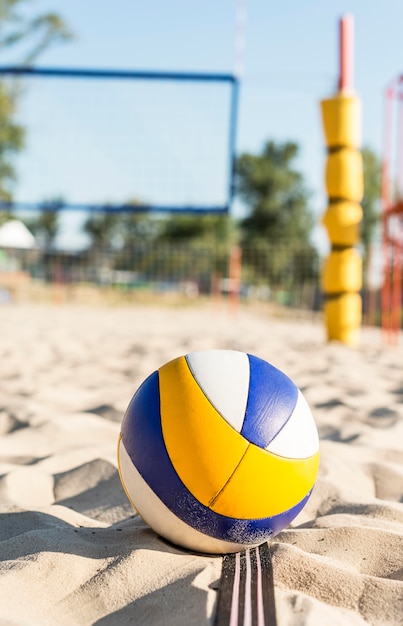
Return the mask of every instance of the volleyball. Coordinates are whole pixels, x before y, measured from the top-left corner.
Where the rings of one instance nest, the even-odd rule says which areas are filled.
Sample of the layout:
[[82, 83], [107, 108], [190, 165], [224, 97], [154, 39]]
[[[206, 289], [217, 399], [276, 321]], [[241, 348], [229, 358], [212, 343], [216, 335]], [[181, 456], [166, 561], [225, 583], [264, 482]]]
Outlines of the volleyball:
[[123, 418], [118, 446], [118, 464], [121, 481], [129, 500], [144, 520], [156, 533], [173, 543], [194, 551], [210, 553], [230, 553], [260, 544], [274, 536], [290, 524], [306, 504], [315, 483], [319, 462], [319, 439], [313, 416], [302, 393], [287, 375], [263, 359], [240, 351], [226, 350], [203, 350], [181, 356], [163, 365], [143, 382], [131, 400]]

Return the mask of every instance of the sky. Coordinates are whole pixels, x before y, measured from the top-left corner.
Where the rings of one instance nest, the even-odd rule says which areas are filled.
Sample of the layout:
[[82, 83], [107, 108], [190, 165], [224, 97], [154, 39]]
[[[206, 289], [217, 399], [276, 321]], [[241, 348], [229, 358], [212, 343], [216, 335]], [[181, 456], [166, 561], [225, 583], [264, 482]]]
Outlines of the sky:
[[[354, 19], [354, 89], [363, 106], [362, 135], [364, 143], [381, 155], [383, 96], [386, 85], [403, 71], [403, 3], [399, 0], [352, 0], [348, 2], [333, 0], [285, 0], [273, 2], [261, 0], [149, 0], [141, 2], [133, 0], [33, 0], [26, 7], [33, 14], [50, 11], [59, 13], [68, 23], [75, 36], [71, 43], [54, 46], [43, 54], [38, 64], [42, 66], [77, 68], [99, 68], [231, 73], [241, 68], [241, 86], [236, 148], [238, 154], [246, 151], [258, 153], [267, 140], [298, 142], [300, 149], [297, 166], [304, 175], [307, 186], [312, 194], [311, 204], [319, 223], [326, 206], [324, 183], [324, 169], [326, 156], [319, 106], [320, 100], [336, 94], [338, 75], [338, 39], [339, 19], [346, 14], [352, 14]], [[2, 65], [14, 61], [12, 54], [3, 54]], [[319, 225], [318, 237], [324, 236]]]

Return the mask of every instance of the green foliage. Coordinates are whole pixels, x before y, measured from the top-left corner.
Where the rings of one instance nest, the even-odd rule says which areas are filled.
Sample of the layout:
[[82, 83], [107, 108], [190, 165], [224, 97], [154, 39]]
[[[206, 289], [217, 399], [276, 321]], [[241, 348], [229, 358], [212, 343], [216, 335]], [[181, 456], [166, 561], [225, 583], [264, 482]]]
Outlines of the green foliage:
[[[202, 289], [207, 288], [213, 271], [226, 275], [228, 262], [229, 244], [235, 232], [235, 222], [228, 216], [200, 215], [166, 215], [147, 213], [128, 212], [117, 214], [110, 213], [90, 215], [83, 227], [90, 238], [92, 255], [99, 260], [108, 258], [110, 262], [109, 269], [114, 270], [122, 270], [136, 273], [144, 281], [150, 280], [173, 281], [188, 281], [190, 276]], [[102, 252], [112, 253], [103, 257]]]
[[23, 149], [25, 133], [22, 126], [16, 123], [13, 118], [16, 110], [16, 99], [14, 94], [6, 89], [0, 82], [0, 200], [5, 201], [10, 201], [12, 197], [12, 187], [16, 177], [15, 171], [13, 165], [13, 156]]
[[380, 208], [381, 176], [381, 163], [379, 158], [375, 152], [369, 147], [362, 148], [364, 180], [364, 193], [361, 205], [363, 209], [363, 218], [361, 224], [361, 239], [363, 251], [364, 279], [366, 276], [366, 271], [369, 264], [370, 256], [370, 248], [376, 234], [376, 231], [379, 224]]
[[[237, 234], [235, 221], [228, 215], [219, 215], [204, 214], [200, 215], [172, 215], [162, 220], [161, 225], [161, 231], [158, 238], [158, 245], [174, 245], [179, 250], [178, 261], [182, 274], [186, 276], [186, 271], [203, 277], [205, 282], [210, 281], [210, 274], [212, 270], [222, 275], [226, 273], [230, 245], [235, 242]], [[190, 262], [190, 267], [186, 267]]]
[[9, 221], [9, 220], [11, 216], [11, 212], [7, 210], [0, 210], [0, 226], [2, 226], [5, 222]]
[[90, 246], [93, 248], [107, 249], [111, 247], [111, 243], [115, 237], [118, 226], [118, 216], [110, 213], [100, 213], [96, 214], [90, 214], [83, 226], [83, 231], [90, 237]]
[[298, 154], [298, 146], [290, 141], [280, 145], [270, 141], [265, 145], [261, 154], [253, 155], [247, 153], [240, 156], [236, 164], [236, 187], [238, 195], [250, 209], [249, 215], [241, 223], [242, 241], [250, 243], [257, 239], [270, 239], [275, 240], [280, 238], [286, 241], [305, 239], [309, 238], [313, 225], [313, 219], [308, 209], [308, 203], [309, 195], [305, 187], [302, 174], [293, 168], [293, 162]]
[[[0, 0], [0, 52], [6, 48], [15, 51], [17, 63], [30, 64], [46, 49], [55, 43], [71, 39], [72, 35], [62, 18], [53, 13], [42, 14], [33, 18], [27, 17], [26, 6], [32, 0]], [[13, 188], [17, 178], [14, 163], [15, 155], [24, 149], [25, 132], [23, 126], [15, 121], [16, 112], [20, 90], [18, 84], [0, 83], [0, 200], [8, 202], [12, 200]], [[0, 217], [0, 221], [4, 221], [8, 216], [7, 212], [2, 211]]]
[[154, 244], [159, 235], [161, 228], [159, 218], [153, 214], [132, 212], [121, 216], [119, 236], [123, 244], [123, 247], [127, 249], [140, 243]]
[[101, 213], [90, 215], [84, 225], [84, 230], [89, 236], [93, 247], [103, 248], [118, 247], [125, 249], [135, 246], [147, 244], [161, 245], [166, 244], [183, 244], [196, 246], [220, 244], [229, 242], [236, 226], [229, 216], [200, 215], [202, 216], [176, 215], [163, 216], [156, 214], [131, 212], [125, 213]]
[[160, 241], [175, 243], [200, 243], [213, 245], [218, 244], [224, 244], [232, 241], [235, 237], [235, 224], [230, 216], [214, 215], [172, 215], [161, 222], [161, 232], [159, 236]]
[[63, 199], [59, 198], [56, 198], [45, 202], [41, 205], [39, 215], [35, 217], [24, 218], [24, 222], [28, 228], [35, 236], [41, 244], [48, 248], [51, 247], [55, 240], [59, 229], [59, 224], [60, 208], [63, 204]]
[[160, 230], [159, 221], [154, 217], [146, 213], [128, 212], [124, 213], [113, 213], [111, 212], [91, 214], [84, 223], [83, 229], [90, 239], [90, 245], [93, 249], [108, 250], [115, 248], [124, 250], [134, 245], [154, 242], [158, 235]]
[[261, 153], [257, 155], [247, 153], [240, 156], [236, 164], [236, 184], [237, 194], [249, 209], [249, 214], [240, 224], [244, 262], [253, 268], [253, 273], [263, 282], [276, 283], [285, 281], [290, 285], [297, 284], [301, 279], [301, 263], [303, 259], [304, 277], [316, 277], [318, 270], [318, 254], [310, 240], [314, 220], [308, 206], [309, 194], [305, 186], [302, 174], [294, 168], [293, 163], [298, 155], [298, 145], [292, 142], [280, 143], [269, 141], [265, 145]]
[[0, 49], [10, 48], [16, 51], [18, 62], [26, 64], [30, 64], [37, 59], [39, 55], [53, 44], [71, 40], [73, 35], [63, 19], [55, 13], [46, 13], [30, 18], [26, 12], [26, 6], [33, 0], [1, 0], [0, 5]]

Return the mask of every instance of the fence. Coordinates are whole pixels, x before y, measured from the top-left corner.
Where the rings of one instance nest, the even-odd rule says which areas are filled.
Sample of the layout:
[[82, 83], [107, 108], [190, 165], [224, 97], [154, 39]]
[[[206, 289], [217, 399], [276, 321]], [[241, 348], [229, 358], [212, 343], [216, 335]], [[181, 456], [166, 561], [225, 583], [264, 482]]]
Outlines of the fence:
[[117, 250], [93, 247], [84, 251], [73, 252], [56, 250], [0, 248], [0, 298], [1, 302], [47, 301], [70, 302], [111, 302], [118, 303], [142, 301], [167, 302], [191, 301], [197, 299], [240, 300], [245, 303], [276, 306], [280, 309], [315, 311], [320, 310], [319, 269], [309, 257], [304, 258], [300, 251], [290, 246], [278, 245], [267, 249], [264, 255], [260, 249], [247, 248], [243, 249], [202, 245], [140, 244]]

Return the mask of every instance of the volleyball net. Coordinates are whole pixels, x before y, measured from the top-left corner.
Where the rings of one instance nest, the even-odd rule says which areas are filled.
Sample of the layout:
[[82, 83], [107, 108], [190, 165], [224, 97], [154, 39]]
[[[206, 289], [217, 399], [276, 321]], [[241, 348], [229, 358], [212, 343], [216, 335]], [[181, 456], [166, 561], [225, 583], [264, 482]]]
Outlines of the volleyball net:
[[[34, 227], [35, 245], [14, 249], [11, 241], [0, 244], [0, 296], [17, 300], [44, 298], [56, 291], [68, 299], [90, 298], [124, 296], [128, 298], [181, 295], [226, 295], [234, 292], [229, 244], [222, 249], [214, 242], [156, 244], [141, 237], [143, 216], [146, 230], [166, 221], [157, 215], [145, 216], [121, 215], [117, 221], [119, 229], [108, 231], [109, 214], [138, 213], [226, 214], [230, 210], [233, 194], [239, 81], [232, 74], [207, 74], [0, 67], [0, 113], [5, 111], [8, 96], [12, 106], [4, 122], [21, 131], [21, 149], [0, 154], [0, 209], [9, 209], [32, 228], [36, 219], [35, 212], [52, 219], [57, 212], [57, 222], [48, 221], [45, 229]], [[297, 251], [269, 252], [267, 258], [259, 252], [243, 250], [244, 258], [241, 275], [235, 281], [245, 298], [265, 301], [269, 298], [289, 305], [289, 279], [281, 267], [306, 266]], [[309, 269], [309, 261], [300, 282], [305, 285], [298, 306], [313, 301], [316, 278]], [[108, 219], [94, 219], [89, 235], [87, 217], [107, 212]], [[8, 189], [1, 168], [3, 156], [9, 168]], [[278, 269], [274, 262], [288, 254], [290, 258]]]
[[23, 147], [11, 158], [15, 178], [10, 199], [2, 201], [0, 208], [22, 210], [54, 208], [81, 211], [158, 211], [192, 213], [225, 213], [229, 211], [232, 197], [238, 91], [238, 80], [231, 74], [174, 73], [157, 72], [0, 67], [0, 84], [5, 93], [12, 93], [15, 100], [13, 123], [21, 127], [24, 134]]

